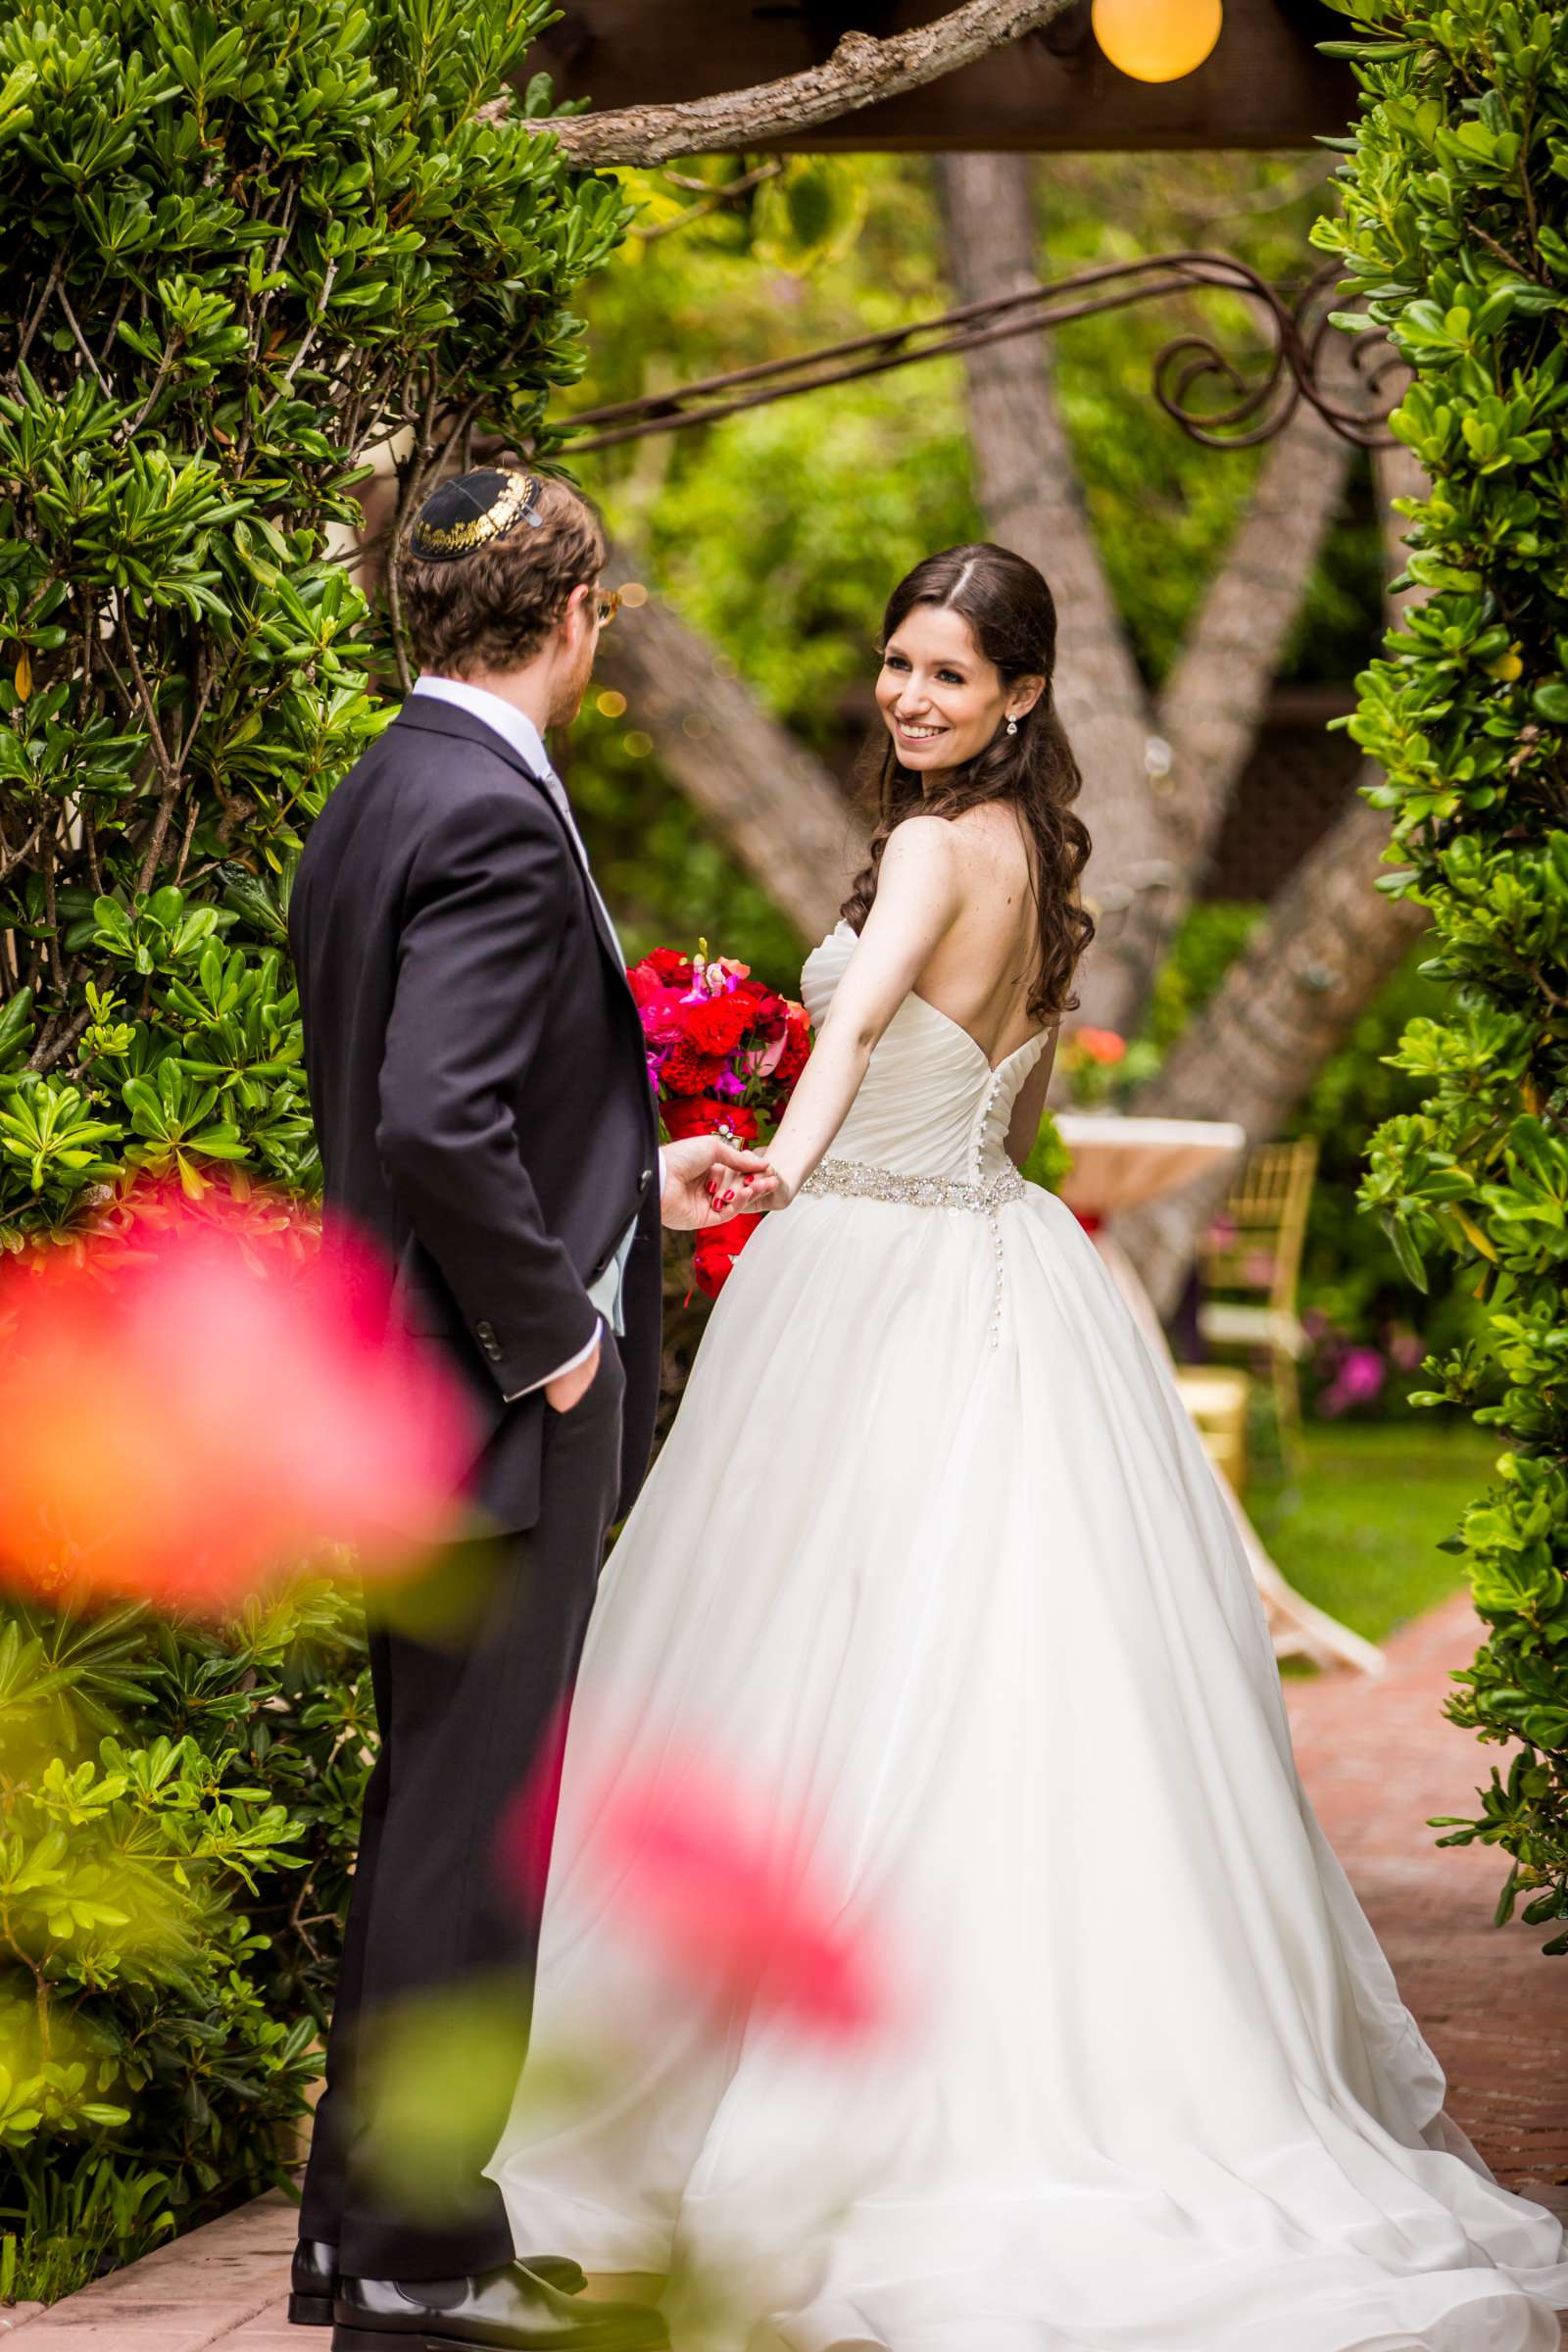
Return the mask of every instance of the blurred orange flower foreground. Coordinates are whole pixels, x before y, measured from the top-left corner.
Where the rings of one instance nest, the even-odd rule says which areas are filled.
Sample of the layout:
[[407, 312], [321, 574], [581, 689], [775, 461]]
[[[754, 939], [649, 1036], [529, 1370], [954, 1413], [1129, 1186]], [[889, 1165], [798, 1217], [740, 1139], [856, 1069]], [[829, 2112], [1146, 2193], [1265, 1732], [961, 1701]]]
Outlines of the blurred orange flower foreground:
[[353, 1545], [361, 1567], [387, 1570], [414, 1560], [449, 1527], [461, 1473], [472, 1451], [463, 1399], [446, 1371], [411, 1340], [389, 1333], [390, 1277], [368, 1245], [320, 1230], [285, 1203], [255, 1197], [243, 1202], [147, 1193], [130, 1198], [103, 1230], [74, 1244], [12, 1256], [0, 1270], [0, 1352], [6, 1402], [0, 1417], [0, 1575], [13, 1588], [55, 1602], [124, 1594], [168, 1606], [222, 1611], [275, 1573], [320, 1562], [335, 1545]]

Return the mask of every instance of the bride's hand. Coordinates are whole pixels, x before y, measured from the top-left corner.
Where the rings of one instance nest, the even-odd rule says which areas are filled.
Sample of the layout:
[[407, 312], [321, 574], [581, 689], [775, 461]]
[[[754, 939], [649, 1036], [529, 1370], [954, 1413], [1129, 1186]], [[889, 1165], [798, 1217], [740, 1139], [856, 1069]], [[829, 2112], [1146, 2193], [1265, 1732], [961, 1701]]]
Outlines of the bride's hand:
[[739, 1150], [714, 1135], [688, 1138], [664, 1147], [664, 1183], [661, 1202], [662, 1222], [667, 1227], [682, 1230], [699, 1230], [765, 1205], [777, 1180], [761, 1155]]
[[776, 1211], [788, 1207], [800, 1191], [800, 1183], [790, 1180], [770, 1158], [765, 1163], [771, 1183], [766, 1195], [750, 1204], [760, 1211]]

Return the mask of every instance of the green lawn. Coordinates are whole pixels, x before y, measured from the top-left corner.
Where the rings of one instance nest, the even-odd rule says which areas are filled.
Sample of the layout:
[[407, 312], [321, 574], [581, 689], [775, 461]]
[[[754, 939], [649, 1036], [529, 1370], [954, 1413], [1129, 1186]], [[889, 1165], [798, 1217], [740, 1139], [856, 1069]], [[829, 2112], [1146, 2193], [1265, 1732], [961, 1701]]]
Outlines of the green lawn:
[[1436, 1545], [1454, 1532], [1460, 1511], [1489, 1482], [1498, 1441], [1458, 1420], [1432, 1418], [1385, 1425], [1309, 1425], [1305, 1433], [1305, 1465], [1298, 1481], [1284, 1481], [1260, 1466], [1250, 1487], [1247, 1502], [1254, 1523], [1284, 1574], [1303, 1595], [1371, 1641], [1382, 1642], [1395, 1628], [1439, 1603], [1464, 1582], [1457, 1559]]

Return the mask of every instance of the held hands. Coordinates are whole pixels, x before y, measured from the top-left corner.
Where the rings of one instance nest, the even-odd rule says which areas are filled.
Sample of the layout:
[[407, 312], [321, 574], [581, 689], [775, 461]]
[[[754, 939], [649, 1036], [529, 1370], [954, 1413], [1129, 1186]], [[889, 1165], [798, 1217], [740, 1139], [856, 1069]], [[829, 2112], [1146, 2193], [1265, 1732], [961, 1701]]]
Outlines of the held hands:
[[660, 1206], [663, 1225], [679, 1230], [698, 1230], [769, 1205], [778, 1179], [760, 1154], [738, 1150], [712, 1134], [672, 1143], [664, 1149], [665, 1179]]

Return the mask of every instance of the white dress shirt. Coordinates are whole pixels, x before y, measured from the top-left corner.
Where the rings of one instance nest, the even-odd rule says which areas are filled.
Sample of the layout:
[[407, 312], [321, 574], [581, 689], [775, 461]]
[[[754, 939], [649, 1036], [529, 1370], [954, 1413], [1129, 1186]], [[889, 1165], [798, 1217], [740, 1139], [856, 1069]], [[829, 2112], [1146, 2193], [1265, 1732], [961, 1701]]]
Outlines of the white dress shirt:
[[[559, 812], [579, 855], [587, 882], [623, 964], [624, 960], [614, 923], [593, 878], [584, 846], [564, 787], [552, 768], [540, 731], [526, 713], [511, 702], [466, 680], [422, 673], [412, 691], [468, 711], [508, 742], [540, 780]], [[626, 1266], [638, 1223], [634, 1216], [617, 1245], [613, 1256], [597, 1283], [588, 1287], [588, 1296], [602, 1319], [617, 1337], [624, 1331], [623, 1293]], [[509, 1402], [570, 1372], [587, 1360], [601, 1343], [602, 1333], [542, 1380], [505, 1399]], [[659, 1153], [661, 1191], [664, 1180], [664, 1153]]]

